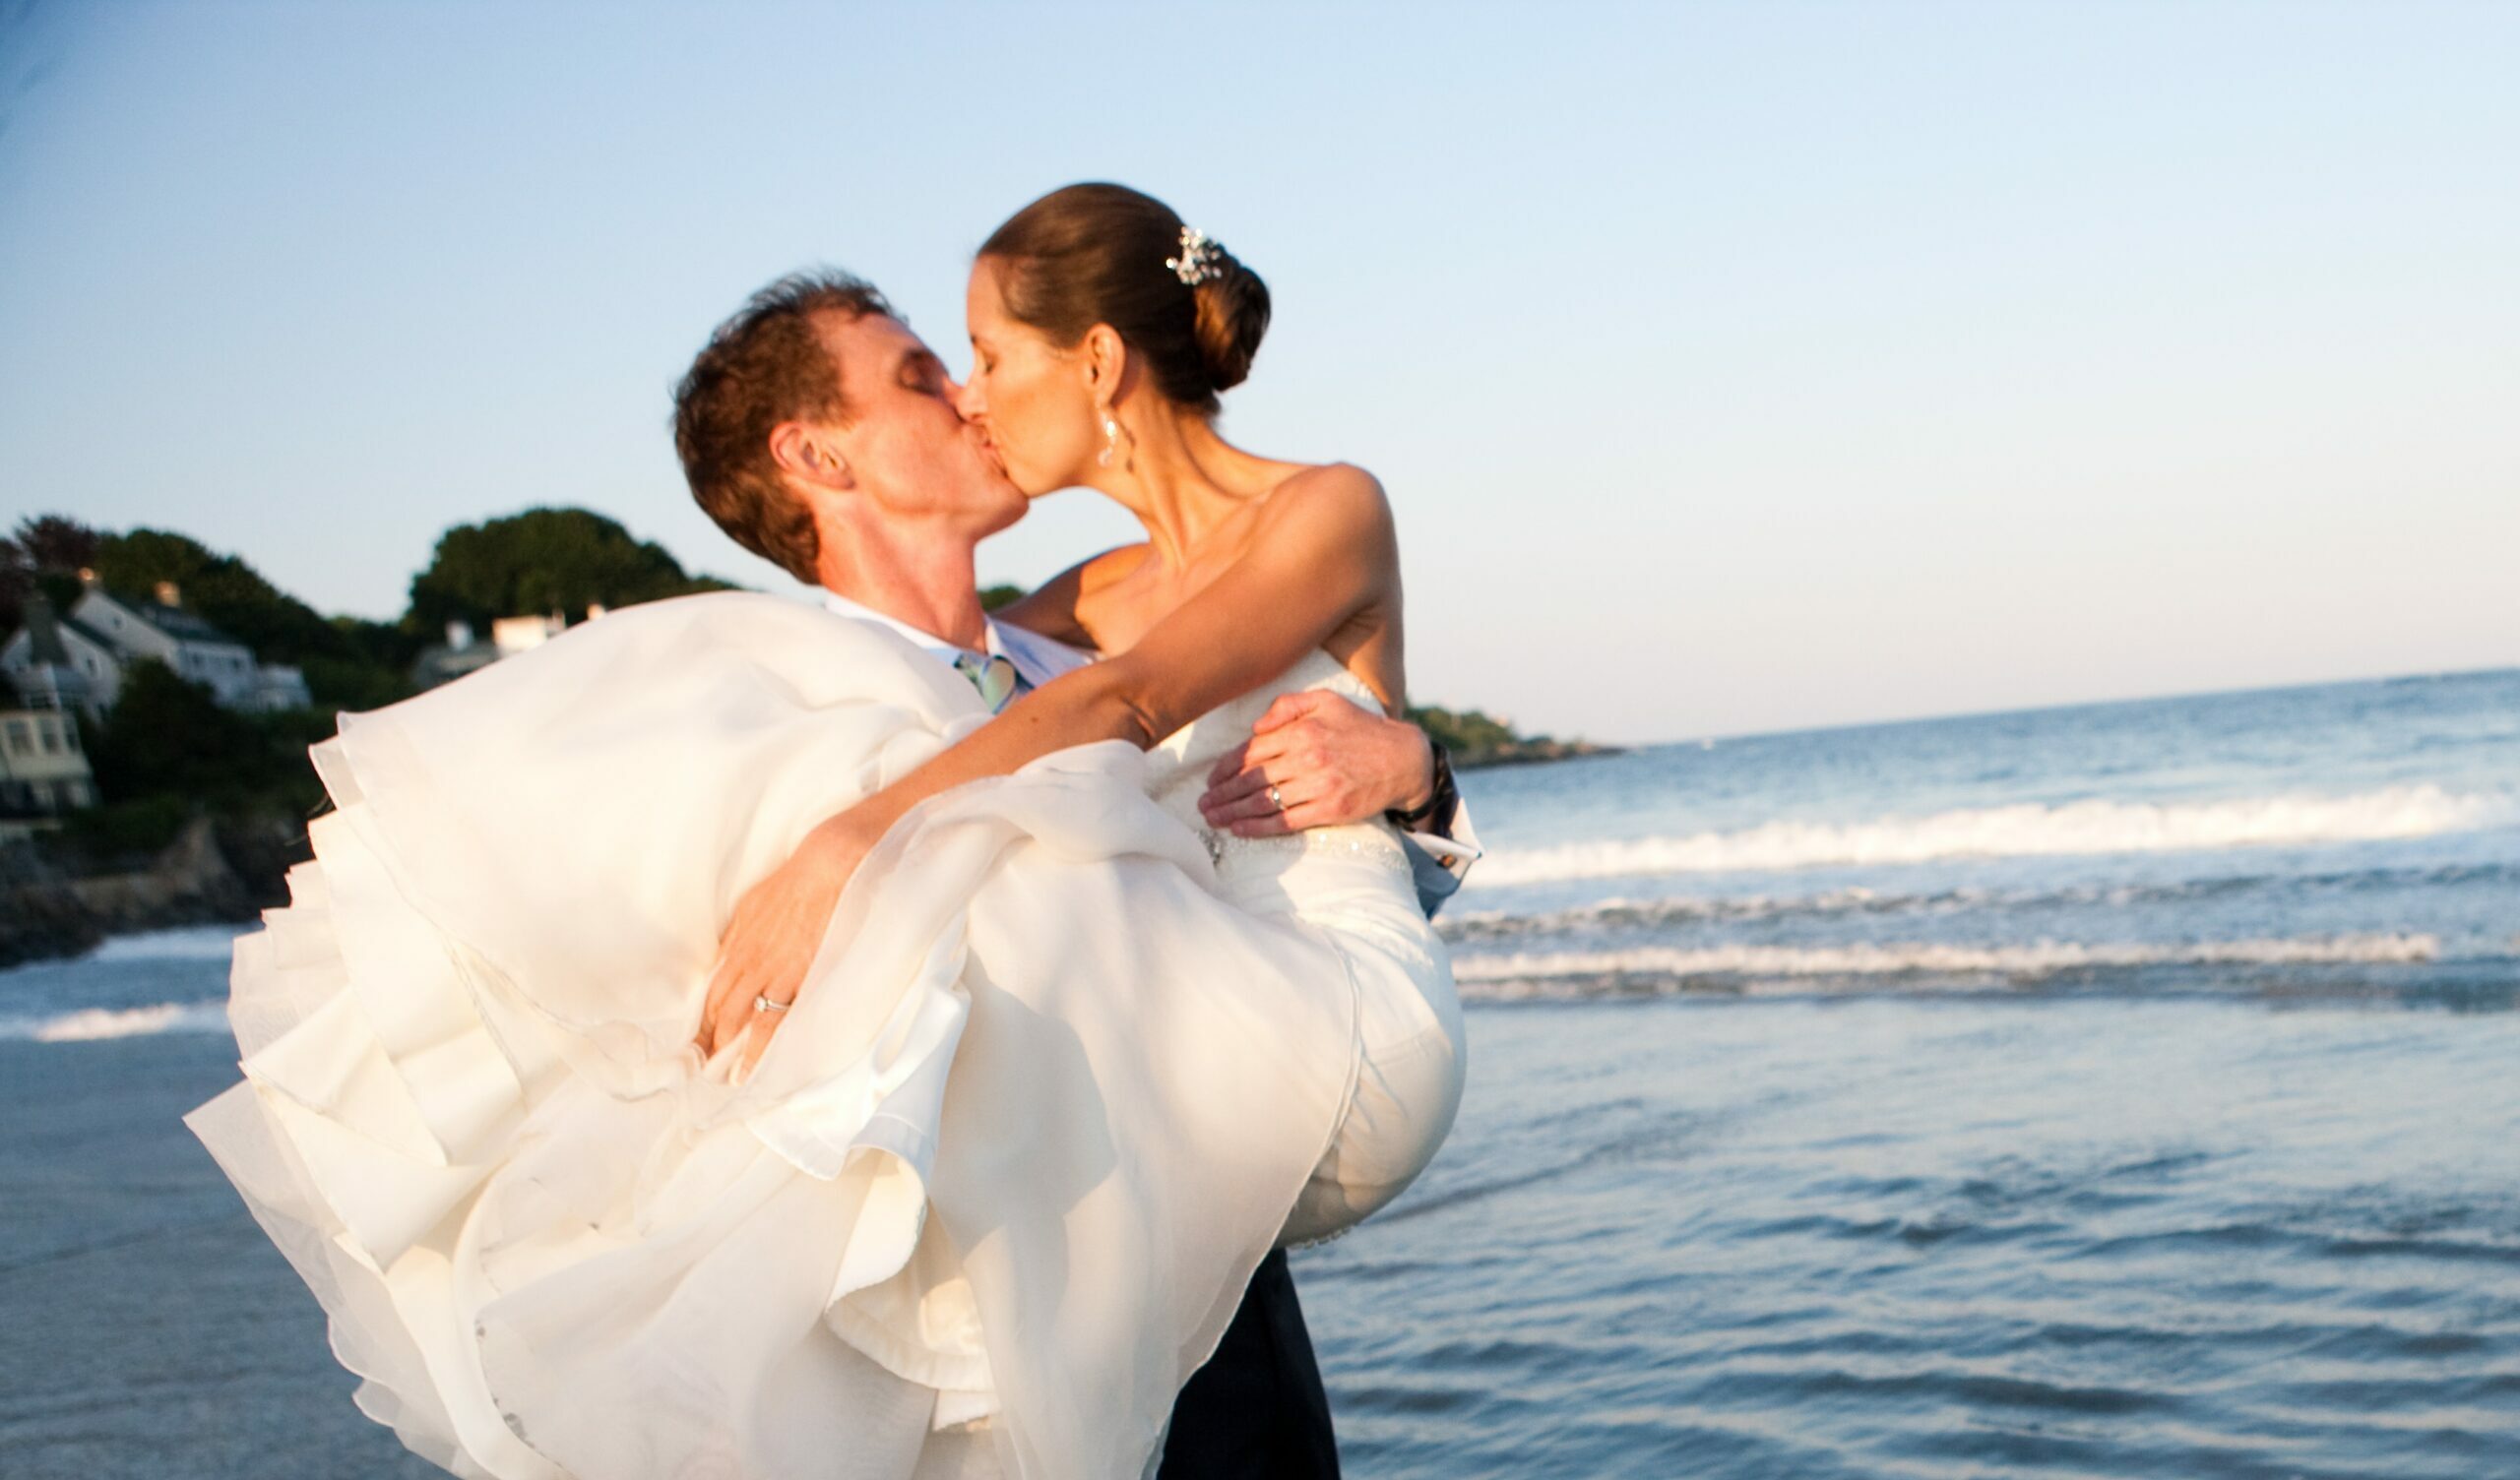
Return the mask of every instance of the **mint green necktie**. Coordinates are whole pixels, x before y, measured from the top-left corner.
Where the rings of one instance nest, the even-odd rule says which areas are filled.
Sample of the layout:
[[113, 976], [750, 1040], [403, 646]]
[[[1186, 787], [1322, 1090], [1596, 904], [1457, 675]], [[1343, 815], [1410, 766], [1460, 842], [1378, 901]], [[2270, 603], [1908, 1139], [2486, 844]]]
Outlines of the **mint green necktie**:
[[956, 656], [954, 667], [972, 683], [991, 714], [999, 713], [1027, 688], [1016, 666], [1004, 655], [968, 653]]

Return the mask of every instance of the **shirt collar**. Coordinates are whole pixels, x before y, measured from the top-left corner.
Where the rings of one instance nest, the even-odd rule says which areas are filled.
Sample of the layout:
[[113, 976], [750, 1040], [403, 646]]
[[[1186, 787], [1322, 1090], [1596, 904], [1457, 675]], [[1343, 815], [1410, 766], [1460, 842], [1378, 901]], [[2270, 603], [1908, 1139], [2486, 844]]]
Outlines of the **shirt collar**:
[[1037, 687], [1094, 660], [1094, 654], [1017, 627], [1005, 627], [984, 616], [984, 650], [976, 653], [826, 588], [823, 598], [827, 609], [844, 616], [887, 627], [938, 659], [950, 663], [965, 655], [1004, 656], [1011, 661], [1027, 683]]
[[891, 629], [917, 647], [949, 662], [961, 655], [1003, 655], [1003, 645], [995, 623], [984, 618], [984, 649], [978, 651], [956, 645], [906, 622], [826, 588], [823, 601], [827, 609], [839, 615], [874, 623]]

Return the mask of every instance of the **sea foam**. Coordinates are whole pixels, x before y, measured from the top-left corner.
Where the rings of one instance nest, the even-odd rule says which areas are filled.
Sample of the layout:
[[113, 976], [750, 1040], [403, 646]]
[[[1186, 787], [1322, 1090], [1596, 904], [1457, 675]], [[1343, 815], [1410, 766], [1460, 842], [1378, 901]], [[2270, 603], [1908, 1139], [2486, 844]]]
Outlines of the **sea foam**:
[[2440, 956], [2440, 942], [2428, 933], [2388, 933], [2288, 938], [2262, 938], [2162, 945], [2051, 942], [1999, 946], [1923, 942], [1816, 947], [1738, 945], [1698, 948], [1646, 947], [1606, 952], [1526, 953], [1456, 956], [1453, 965], [1457, 981], [1486, 997], [1528, 995], [1554, 981], [1617, 978], [1876, 978], [1893, 976], [2041, 978], [2068, 971], [2188, 965], [2399, 964], [2432, 961]]
[[227, 959], [238, 935], [251, 926], [218, 925], [175, 928], [108, 937], [83, 959], [94, 961], [160, 959]]
[[0, 1018], [0, 1038], [45, 1042], [79, 1042], [177, 1032], [224, 1032], [228, 1025], [222, 1004], [197, 1003], [160, 1003], [132, 1009], [85, 1009], [43, 1017]]
[[2417, 837], [2488, 827], [2511, 819], [2514, 807], [2502, 798], [2451, 793], [2434, 784], [2421, 784], [2336, 797], [2294, 794], [2188, 803], [2150, 803], [2093, 800], [2056, 805], [2021, 804], [1844, 824], [1776, 822], [1737, 832], [1571, 843], [1554, 847], [1492, 851], [1469, 877], [1473, 887], [1688, 873], [1774, 871], [1823, 865], [1892, 865], [1970, 857], [2018, 857], [2180, 851]]

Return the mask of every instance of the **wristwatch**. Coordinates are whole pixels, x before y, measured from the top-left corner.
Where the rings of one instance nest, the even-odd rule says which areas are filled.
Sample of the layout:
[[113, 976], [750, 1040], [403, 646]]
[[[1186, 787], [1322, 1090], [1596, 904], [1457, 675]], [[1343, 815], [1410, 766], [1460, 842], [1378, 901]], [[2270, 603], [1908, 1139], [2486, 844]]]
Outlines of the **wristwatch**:
[[1403, 832], [1448, 836], [1461, 801], [1446, 746], [1429, 737], [1432, 765], [1432, 787], [1427, 801], [1413, 810], [1390, 809], [1384, 816]]

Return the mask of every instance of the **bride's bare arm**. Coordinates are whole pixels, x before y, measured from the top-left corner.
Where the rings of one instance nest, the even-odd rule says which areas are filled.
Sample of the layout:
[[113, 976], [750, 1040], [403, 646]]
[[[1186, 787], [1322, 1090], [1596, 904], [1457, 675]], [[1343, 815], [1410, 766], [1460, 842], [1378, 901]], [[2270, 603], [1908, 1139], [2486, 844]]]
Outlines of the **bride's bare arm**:
[[[1283, 695], [1256, 726], [1253, 737], [1219, 761], [1199, 805], [1207, 825], [1250, 838], [1348, 824], [1418, 808], [1437, 784], [1433, 753], [1426, 735], [1414, 722], [1320, 692]], [[994, 614], [994, 620], [1085, 648], [1097, 646], [1077, 615], [1080, 604], [1100, 587], [1126, 576], [1148, 555], [1144, 543], [1104, 551], [1050, 579]]]
[[1036, 759], [1073, 746], [1114, 739], [1149, 748], [1193, 718], [1271, 680], [1374, 604], [1398, 599], [1397, 547], [1389, 509], [1378, 483], [1359, 468], [1333, 465], [1300, 474], [1273, 494], [1243, 557], [1119, 654], [1061, 676], [893, 785], [816, 827], [792, 858], [745, 894], [728, 924], [697, 1040], [705, 1054], [733, 1039], [754, 1016], [756, 1000], [791, 1001], [847, 881], [882, 834], [919, 802], [967, 781], [1013, 772]]

